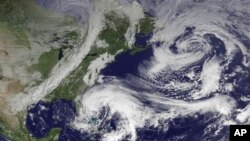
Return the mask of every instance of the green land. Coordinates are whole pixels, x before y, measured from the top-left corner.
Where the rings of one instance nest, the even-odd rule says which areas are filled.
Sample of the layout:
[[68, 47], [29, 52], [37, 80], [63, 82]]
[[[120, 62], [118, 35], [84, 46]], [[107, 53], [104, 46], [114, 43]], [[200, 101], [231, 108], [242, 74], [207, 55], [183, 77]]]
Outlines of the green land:
[[[131, 49], [126, 45], [126, 40], [124, 36], [129, 26], [129, 22], [127, 18], [121, 18], [112, 13], [112, 15], [106, 15], [107, 22], [106, 27], [99, 35], [99, 39], [106, 41], [109, 46], [106, 48], [101, 48], [93, 47], [89, 53], [79, 66], [68, 76], [62, 81], [56, 89], [45, 98], [46, 101], [51, 102], [60, 99], [64, 99], [73, 100], [78, 95], [85, 91], [89, 87], [83, 82], [83, 78], [87, 71], [88, 67], [92, 61], [99, 57], [99, 55], [107, 52], [112, 55], [116, 55], [118, 51], [129, 51], [132, 55], [136, 53], [144, 50], [144, 48], [140, 48], [133, 45]], [[36, 139], [31, 136], [26, 128], [25, 123], [25, 112], [19, 114], [19, 118], [20, 124], [16, 129], [11, 128], [5, 123], [0, 119], [0, 134], [13, 141], [56, 141], [61, 130], [56, 128], [51, 130], [49, 134], [46, 138]], [[10, 15], [2, 16], [3, 14], [0, 17], [4, 22], [0, 23], [5, 25], [11, 30], [15, 29], [16, 33], [15, 34], [18, 38], [20, 42], [28, 46], [29, 44], [25, 35], [26, 29], [23, 25], [26, 21], [27, 17], [20, 15]], [[44, 79], [48, 77], [50, 72], [55, 65], [58, 61], [58, 49], [51, 49], [51, 51], [43, 54], [39, 57], [38, 63], [32, 66], [33, 69], [40, 71]], [[140, 20], [140, 31], [145, 34], [153, 31], [153, 21], [151, 17], [147, 16], [144, 19]], [[75, 32], [67, 32], [64, 37], [76, 40], [79, 40], [79, 35]], [[4, 8], [9, 4], [11, 8], [13, 6], [10, 4], [16, 0], [5, 0], [0, 2], [0, 10], [2, 6]], [[22, 4], [15, 5], [17, 11]], [[5, 13], [9, 9], [3, 9], [0, 13]], [[55, 39], [52, 41], [57, 41], [60, 37], [55, 36]], [[111, 26], [111, 22], [115, 24], [115, 28]], [[13, 16], [17, 18], [13, 20]], [[14, 28], [13, 25], [17, 25]], [[67, 44], [64, 45], [67, 47]], [[17, 12], [13, 12], [14, 14]]]
[[[133, 45], [130, 49], [126, 44], [126, 40], [124, 36], [129, 26], [129, 22], [127, 18], [120, 18], [114, 14], [110, 15], [106, 15], [107, 23], [115, 23], [113, 24], [107, 24], [107, 27], [100, 33], [99, 38], [99, 39], [107, 41], [106, 42], [109, 46], [106, 48], [99, 48], [95, 47], [91, 49], [89, 53], [76, 70], [73, 71], [68, 77], [64, 79], [61, 83], [51, 94], [46, 97], [46, 100], [51, 101], [52, 101], [63, 98], [66, 99], [71, 100], [75, 99], [75, 97], [86, 90], [87, 87], [82, 80], [87, 71], [87, 69], [90, 64], [94, 59], [98, 58], [100, 54], [102, 54], [106, 52], [112, 55], [116, 55], [118, 51], [122, 50], [124, 52], [129, 50], [132, 55], [134, 54], [141, 51], [145, 50], [145, 48], [140, 48]], [[153, 23], [150, 17], [146, 16], [146, 18], [141, 20], [140, 23], [141, 27], [141, 31], [145, 31], [142, 33], [148, 33], [152, 32], [153, 28]], [[115, 25], [116, 27], [115, 28], [110, 25]], [[149, 28], [146, 26], [144, 25], [147, 25], [151, 27]], [[146, 28], [148, 29], [143, 29]]]

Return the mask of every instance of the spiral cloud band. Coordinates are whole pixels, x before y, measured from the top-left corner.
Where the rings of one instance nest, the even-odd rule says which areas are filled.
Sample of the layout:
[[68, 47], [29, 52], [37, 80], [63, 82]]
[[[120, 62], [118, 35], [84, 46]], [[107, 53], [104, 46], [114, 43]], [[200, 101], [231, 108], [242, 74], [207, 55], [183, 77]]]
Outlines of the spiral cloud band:
[[[119, 140], [123, 139], [136, 140], [150, 140], [150, 135], [158, 137], [159, 140], [166, 138], [174, 140], [182, 139], [185, 140], [210, 140], [219, 139], [223, 140], [227, 139], [226, 130], [229, 124], [246, 124], [250, 122], [249, 105], [250, 65], [249, 61], [250, 57], [249, 51], [250, 45], [249, 33], [250, 13], [249, 8], [250, 2], [246, 0], [237, 1], [233, 0], [222, 1], [212, 0], [163, 0], [155, 1], [141, 0], [137, 2], [156, 19], [155, 28], [150, 43], [152, 46], [152, 53], [148, 59], [143, 59], [139, 65], [137, 73], [128, 73], [124, 78], [116, 75], [104, 75], [107, 79], [103, 80], [101, 84], [94, 86], [85, 93], [78, 97], [82, 105], [78, 116], [72, 124], [78, 129], [89, 134], [96, 128], [105, 127], [100, 134], [102, 140]], [[190, 137], [193, 133], [201, 133], [199, 139]], [[177, 131], [177, 129], [190, 132], [177, 133], [173, 135], [169, 133]], [[183, 123], [188, 127], [193, 127], [193, 129], [185, 129], [180, 127]], [[95, 120], [98, 124], [93, 124], [93, 117]]]
[[[90, 50], [98, 36], [105, 26], [105, 13], [114, 12], [128, 18], [130, 26], [124, 36], [129, 47], [135, 42], [136, 28], [140, 21], [144, 16], [143, 9], [154, 21], [154, 31], [148, 35], [150, 38], [147, 42], [147, 48], [133, 55], [124, 52], [110, 59], [111, 63], [91, 66], [100, 66], [104, 67], [100, 72], [97, 84], [93, 78], [89, 89], [76, 98], [79, 108], [75, 118], [70, 122], [70, 126], [65, 127], [63, 137], [66, 138], [72, 135], [75, 139], [112, 141], [125, 140], [139, 141], [156, 140], [160, 141], [169, 140], [184, 140], [188, 141], [213, 140], [227, 140], [229, 133], [229, 124], [250, 124], [250, 25], [250, 0], [105, 0], [83, 1], [79, 5], [83, 8], [91, 7], [88, 14], [83, 16], [81, 20], [89, 24], [89, 28], [86, 40], [77, 56], [70, 60], [67, 66], [61, 67], [65, 74], [57, 78], [57, 68], [54, 69], [54, 76], [45, 84], [49, 88], [42, 86], [30, 95], [35, 100], [31, 101], [29, 97], [24, 98], [22, 108], [37, 100], [37, 96], [43, 97], [58, 86], [63, 78], [80, 64], [80, 60], [87, 55], [86, 50]], [[65, 6], [69, 8], [73, 5], [66, 2]], [[83, 79], [87, 82], [89, 74]], [[89, 7], [83, 4], [92, 4]]]

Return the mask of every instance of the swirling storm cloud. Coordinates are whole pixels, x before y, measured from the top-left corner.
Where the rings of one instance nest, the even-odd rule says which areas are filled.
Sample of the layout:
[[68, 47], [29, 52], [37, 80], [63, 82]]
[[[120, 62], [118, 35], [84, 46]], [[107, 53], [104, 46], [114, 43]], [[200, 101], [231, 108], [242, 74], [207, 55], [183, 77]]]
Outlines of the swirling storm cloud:
[[[250, 0], [201, 0], [141, 0], [135, 1], [144, 8], [147, 13], [155, 19], [155, 28], [147, 44], [151, 47], [133, 56], [125, 53], [117, 55], [114, 62], [110, 63], [101, 71], [102, 79], [99, 83], [93, 86], [76, 99], [80, 101], [80, 107], [78, 113], [67, 129], [76, 139], [117, 141], [115, 140], [142, 140], [140, 141], [153, 140], [161, 141], [168, 140], [228, 140], [229, 130], [229, 124], [249, 124], [250, 120], [250, 107], [249, 103], [250, 99], [250, 29]], [[119, 3], [129, 5], [134, 1], [124, 0], [120, 0]], [[73, 139], [71, 135], [62, 134], [62, 138]], [[133, 61], [129, 66], [127, 61]]]
[[117, 140], [121, 139], [136, 140], [162, 140], [166, 139], [173, 140], [228, 140], [228, 124], [247, 124], [249, 121], [249, 108], [248, 104], [249, 100], [249, 86], [250, 81], [249, 70], [249, 49], [250, 45], [249, 34], [250, 11], [247, 9], [248, 1], [220, 1], [164, 1], [139, 1], [157, 20], [156, 25], [150, 44], [154, 47], [146, 58], [141, 59], [137, 65], [138, 71], [126, 71], [122, 74], [118, 73], [120, 68], [118, 66], [123, 64], [119, 62], [119, 56], [117, 57], [118, 63], [110, 64], [103, 71], [104, 78], [108, 82], [95, 86], [81, 96], [82, 108], [74, 123], [75, 127], [86, 132], [93, 127], [88, 121], [95, 116], [99, 124], [94, 124], [94, 128], [100, 128], [104, 132], [100, 135], [103, 140]]

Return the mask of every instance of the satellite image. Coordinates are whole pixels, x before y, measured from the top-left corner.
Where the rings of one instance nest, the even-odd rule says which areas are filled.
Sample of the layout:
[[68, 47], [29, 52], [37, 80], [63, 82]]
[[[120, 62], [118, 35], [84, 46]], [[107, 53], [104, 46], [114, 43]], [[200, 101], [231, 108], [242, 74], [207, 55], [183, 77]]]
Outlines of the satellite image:
[[230, 125], [250, 125], [250, 0], [0, 0], [0, 141], [230, 141]]

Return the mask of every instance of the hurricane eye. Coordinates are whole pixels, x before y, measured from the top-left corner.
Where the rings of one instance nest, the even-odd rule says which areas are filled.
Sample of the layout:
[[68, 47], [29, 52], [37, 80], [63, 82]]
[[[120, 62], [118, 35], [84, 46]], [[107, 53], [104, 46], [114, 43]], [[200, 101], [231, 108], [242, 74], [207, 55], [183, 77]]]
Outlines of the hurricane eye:
[[190, 42], [192, 43], [188, 44], [185, 51], [188, 52], [192, 52], [190, 51], [194, 52], [201, 51], [204, 49], [204, 44], [201, 42], [196, 41], [194, 42]]

